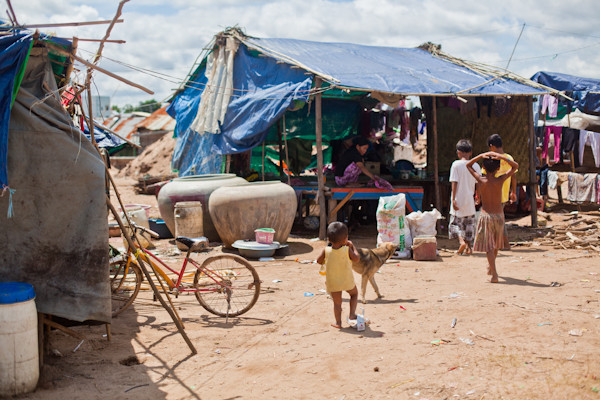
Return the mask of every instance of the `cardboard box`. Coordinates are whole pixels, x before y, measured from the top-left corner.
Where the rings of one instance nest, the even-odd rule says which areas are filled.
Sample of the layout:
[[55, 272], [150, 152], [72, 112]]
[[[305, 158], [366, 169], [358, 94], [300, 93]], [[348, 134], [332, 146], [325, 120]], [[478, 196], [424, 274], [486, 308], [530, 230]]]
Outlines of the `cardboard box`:
[[419, 261], [432, 261], [437, 259], [437, 240], [435, 236], [419, 236], [414, 238], [412, 247], [413, 253], [413, 259]]
[[366, 168], [373, 174], [376, 175], [380, 175], [380, 162], [376, 162], [368, 161], [364, 163]]

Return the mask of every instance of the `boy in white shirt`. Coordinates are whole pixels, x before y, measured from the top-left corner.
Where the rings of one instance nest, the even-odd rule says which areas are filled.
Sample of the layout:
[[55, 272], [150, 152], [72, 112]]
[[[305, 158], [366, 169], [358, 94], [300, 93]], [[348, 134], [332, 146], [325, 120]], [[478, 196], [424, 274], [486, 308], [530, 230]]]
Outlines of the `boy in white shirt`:
[[[460, 246], [456, 254], [463, 255], [468, 255], [472, 253], [472, 248], [476, 226], [475, 213], [475, 202], [474, 197], [476, 185], [476, 180], [467, 169], [466, 165], [472, 154], [472, 146], [469, 140], [461, 139], [456, 146], [458, 160], [454, 161], [450, 170], [450, 181], [452, 186], [452, 190], [450, 212], [449, 239], [458, 238]], [[472, 168], [480, 173], [480, 168], [478, 164], [474, 164]]]

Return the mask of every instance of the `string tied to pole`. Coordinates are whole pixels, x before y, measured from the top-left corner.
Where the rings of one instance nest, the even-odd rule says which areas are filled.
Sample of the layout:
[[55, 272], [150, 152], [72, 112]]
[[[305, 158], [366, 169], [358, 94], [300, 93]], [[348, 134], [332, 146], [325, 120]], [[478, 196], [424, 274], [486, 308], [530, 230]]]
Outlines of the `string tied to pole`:
[[7, 214], [7, 218], [12, 218], [14, 214], [13, 207], [13, 194], [15, 193], [16, 189], [12, 189], [8, 186], [3, 184], [3, 188], [2, 193], [0, 196], [1, 198], [8, 190], [9, 196], [9, 201]]

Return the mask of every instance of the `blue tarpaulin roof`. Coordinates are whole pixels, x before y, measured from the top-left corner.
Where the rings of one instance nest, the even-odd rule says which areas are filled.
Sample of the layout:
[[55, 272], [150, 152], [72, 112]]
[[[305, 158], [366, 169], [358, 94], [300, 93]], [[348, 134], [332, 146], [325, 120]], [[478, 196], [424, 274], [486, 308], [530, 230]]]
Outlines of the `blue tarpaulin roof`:
[[[582, 111], [588, 113], [600, 113], [600, 80], [596, 79], [580, 77], [561, 73], [541, 71], [532, 76], [531, 80], [560, 91], [565, 91], [567, 95], [575, 100], [572, 105]], [[559, 98], [559, 101], [568, 103], [571, 102]]]
[[505, 78], [492, 79], [495, 77], [483, 75], [465, 67], [435, 56], [425, 50], [418, 48], [402, 48], [370, 46], [346, 43], [327, 43], [290, 39], [262, 39], [248, 38], [243, 41], [248, 45], [282, 60], [295, 60], [297, 65], [303, 65], [312, 71], [335, 79], [337, 85], [352, 88], [381, 91], [409, 95], [450, 95], [455, 94], [484, 96], [499, 95], [538, 94], [545, 91]]
[[[100, 127], [95, 122], [94, 127], [94, 139], [100, 148], [106, 149], [111, 154], [116, 151], [122, 148], [127, 142], [119, 137], [115, 135], [107, 130]], [[86, 138], [88, 138], [91, 142], [91, 136], [86, 122], [84, 122], [84, 128], [83, 132]]]
[[218, 155], [237, 153], [248, 150], [262, 143], [269, 129], [297, 99], [306, 101], [315, 75], [320, 76], [333, 87], [362, 90], [367, 92], [376, 91], [407, 95], [485, 96], [502, 95], [536, 95], [548, 92], [523, 78], [519, 82], [508, 77], [512, 74], [476, 72], [472, 69], [433, 55], [425, 50], [414, 48], [377, 47], [345, 43], [325, 43], [291, 39], [262, 39], [235, 35], [242, 43], [234, 58], [233, 77], [233, 89], [238, 95], [232, 96], [219, 134], [192, 131], [190, 127], [195, 117], [204, 87], [207, 83], [202, 64], [195, 72], [182, 90], [176, 95], [167, 112], [177, 120], [176, 134], [178, 139], [174, 154], [172, 167], [182, 175], [218, 172], [221, 163]]

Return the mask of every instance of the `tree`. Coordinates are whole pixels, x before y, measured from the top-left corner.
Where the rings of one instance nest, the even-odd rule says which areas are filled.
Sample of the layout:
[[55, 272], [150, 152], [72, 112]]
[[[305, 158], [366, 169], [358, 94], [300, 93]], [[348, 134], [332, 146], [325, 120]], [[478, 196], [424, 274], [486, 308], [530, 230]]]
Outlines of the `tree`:
[[121, 113], [121, 109], [116, 105], [114, 105], [110, 108], [117, 113]]
[[157, 110], [161, 107], [161, 103], [160, 103], [153, 99], [142, 102], [140, 102], [139, 105], [135, 107], [133, 111], [139, 111], [151, 113]]

